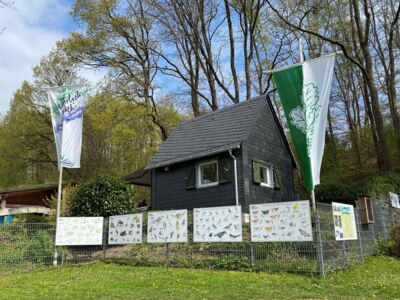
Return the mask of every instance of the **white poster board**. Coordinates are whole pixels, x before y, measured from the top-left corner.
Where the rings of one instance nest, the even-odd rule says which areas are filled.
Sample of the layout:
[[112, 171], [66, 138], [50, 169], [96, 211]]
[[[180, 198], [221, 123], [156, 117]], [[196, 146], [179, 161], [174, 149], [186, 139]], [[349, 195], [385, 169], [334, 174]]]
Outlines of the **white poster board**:
[[101, 245], [103, 237], [103, 217], [62, 217], [58, 219], [57, 223], [56, 238], [56, 246], [67, 246], [90, 245]]
[[312, 241], [313, 239], [309, 200], [303, 201], [284, 202], [250, 205], [250, 217], [251, 241], [256, 242], [274, 242], [297, 241]]
[[354, 212], [354, 209], [352, 205], [345, 204], [332, 202], [332, 208], [334, 221], [335, 237], [336, 240], [357, 240], [357, 231]]
[[149, 212], [148, 215], [147, 238], [147, 243], [170, 243], [187, 242], [187, 210], [173, 210], [169, 211]]
[[108, 244], [125, 244], [142, 243], [142, 226], [143, 216], [142, 212], [137, 214], [133, 214], [112, 216], [109, 219], [109, 223]]
[[193, 214], [193, 229], [194, 227], [193, 238], [193, 242], [240, 242], [243, 240], [242, 233], [242, 227], [241, 206], [227, 206], [223, 207], [195, 208]]
[[397, 194], [390, 192], [389, 193], [391, 204], [391, 206], [395, 208], [400, 208], [399, 196]]

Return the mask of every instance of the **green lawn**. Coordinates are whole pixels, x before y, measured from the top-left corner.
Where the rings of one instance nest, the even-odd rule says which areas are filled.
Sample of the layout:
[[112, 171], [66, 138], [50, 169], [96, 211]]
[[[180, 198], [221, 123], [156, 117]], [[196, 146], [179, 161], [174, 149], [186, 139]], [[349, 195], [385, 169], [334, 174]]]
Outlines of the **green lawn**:
[[154, 267], [135, 267], [101, 263], [95, 264], [54, 268], [32, 271], [28, 273], [6, 275], [0, 278], [0, 299], [30, 299], [34, 298], [47, 299], [183, 299], [244, 299], [297, 298], [327, 298], [331, 299], [346, 298], [361, 298], [370, 299], [375, 297], [379, 299], [386, 298], [400, 298], [400, 260], [389, 258], [375, 258], [368, 258], [366, 263], [345, 271], [327, 275], [325, 279], [285, 274], [250, 273], [233, 271], [216, 271]]

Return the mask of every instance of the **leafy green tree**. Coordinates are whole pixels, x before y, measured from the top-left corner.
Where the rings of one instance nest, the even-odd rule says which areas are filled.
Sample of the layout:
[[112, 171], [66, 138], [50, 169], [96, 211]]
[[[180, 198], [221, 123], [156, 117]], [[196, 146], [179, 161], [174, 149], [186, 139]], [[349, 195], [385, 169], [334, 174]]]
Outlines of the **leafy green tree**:
[[52, 150], [53, 146], [53, 137], [52, 128], [50, 124], [50, 117], [45, 108], [39, 104], [35, 103], [35, 88], [27, 82], [24, 82], [21, 87], [15, 94], [11, 102], [11, 106], [0, 126], [1, 130], [0, 149], [0, 185], [4, 186], [17, 185], [24, 183], [34, 183], [45, 182], [54, 178], [52, 174], [52, 169], [55, 169], [55, 155]]

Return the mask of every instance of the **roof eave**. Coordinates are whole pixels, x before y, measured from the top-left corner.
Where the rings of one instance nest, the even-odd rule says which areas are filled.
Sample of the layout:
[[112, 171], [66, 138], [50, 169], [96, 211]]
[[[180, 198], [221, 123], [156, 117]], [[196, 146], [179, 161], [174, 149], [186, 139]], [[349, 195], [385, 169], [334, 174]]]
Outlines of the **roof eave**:
[[231, 150], [240, 149], [241, 147], [241, 142], [236, 142], [238, 143], [233, 143], [215, 148], [210, 150], [194, 153], [174, 159], [162, 161], [158, 163], [152, 164], [147, 165], [144, 169], [144, 170], [148, 170], [169, 166], [175, 164], [189, 161], [200, 158], [225, 152]]

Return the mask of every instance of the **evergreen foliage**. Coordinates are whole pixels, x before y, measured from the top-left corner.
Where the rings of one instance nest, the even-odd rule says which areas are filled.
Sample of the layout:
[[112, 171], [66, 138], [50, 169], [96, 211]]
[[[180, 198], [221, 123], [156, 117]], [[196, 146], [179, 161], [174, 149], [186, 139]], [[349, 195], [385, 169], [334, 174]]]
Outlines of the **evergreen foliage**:
[[107, 217], [115, 215], [129, 214], [133, 209], [133, 198], [135, 194], [135, 191], [132, 186], [120, 179], [109, 176], [97, 176], [80, 186], [76, 191], [71, 198], [69, 206], [69, 212], [71, 216], [100, 216]]
[[360, 194], [363, 194], [363, 188], [359, 187], [355, 187], [347, 184], [339, 183], [332, 183], [330, 184], [321, 184], [316, 187], [316, 198], [317, 202], [327, 203], [336, 202], [354, 204]]

